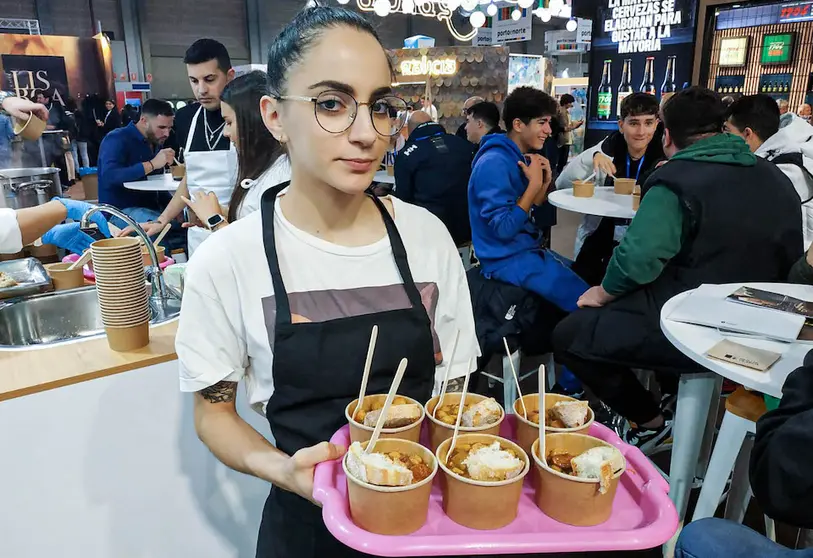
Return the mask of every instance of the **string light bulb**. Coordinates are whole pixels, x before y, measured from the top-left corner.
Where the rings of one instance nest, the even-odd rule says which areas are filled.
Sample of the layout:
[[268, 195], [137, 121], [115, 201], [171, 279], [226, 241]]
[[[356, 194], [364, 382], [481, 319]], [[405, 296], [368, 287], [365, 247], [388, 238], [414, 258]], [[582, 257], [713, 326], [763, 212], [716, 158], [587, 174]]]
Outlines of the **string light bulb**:
[[373, 8], [376, 15], [380, 17], [384, 17], [390, 14], [391, 10], [391, 6], [389, 0], [375, 0], [373, 4]]
[[526, 9], [532, 7], [535, 1], [536, 0], [518, 0], [517, 4], [518, 4], [520, 8]]
[[538, 16], [540, 17], [541, 21], [546, 23], [551, 21], [552, 17], [550, 10], [545, 8], [542, 8], [537, 10]]
[[349, 0], [337, 0], [339, 4], [345, 5], [349, 3]]
[[403, 12], [407, 14], [411, 14], [414, 13], [415, 8], [415, 4], [414, 0], [402, 0], [402, 5], [401, 5]]
[[484, 26], [486, 22], [486, 17], [484, 13], [480, 11], [474, 11], [470, 16], [470, 21], [471, 25], [475, 28], [480, 28]]
[[498, 11], [496, 4], [492, 3], [491, 2], [486, 9], [487, 14], [492, 17], [496, 15]]
[[514, 21], [518, 21], [522, 16], [522, 14], [521, 10], [515, 8], [511, 13], [511, 17]]
[[566, 29], [571, 32], [573, 32], [577, 30], [578, 24], [576, 20], [572, 18], [570, 19], [569, 19], [566, 25]]
[[559, 15], [565, 4], [564, 0], [550, 0], [549, 4], [549, 8], [552, 15]]

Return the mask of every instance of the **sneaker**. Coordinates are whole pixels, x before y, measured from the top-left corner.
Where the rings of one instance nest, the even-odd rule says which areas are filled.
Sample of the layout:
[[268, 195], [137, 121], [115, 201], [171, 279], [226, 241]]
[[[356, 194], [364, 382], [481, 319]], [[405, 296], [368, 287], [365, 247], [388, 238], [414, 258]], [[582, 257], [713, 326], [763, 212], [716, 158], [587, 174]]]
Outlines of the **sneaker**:
[[595, 421], [611, 429], [617, 435], [623, 439], [623, 434], [627, 426], [626, 420], [604, 403], [599, 400], [598, 404], [593, 406], [594, 411]]
[[624, 432], [622, 438], [626, 443], [637, 447], [645, 454], [651, 451], [670, 436], [672, 430], [673, 418], [670, 414], [664, 412], [664, 424], [658, 428], [646, 428], [640, 427], [632, 423], [628, 423], [628, 426]]

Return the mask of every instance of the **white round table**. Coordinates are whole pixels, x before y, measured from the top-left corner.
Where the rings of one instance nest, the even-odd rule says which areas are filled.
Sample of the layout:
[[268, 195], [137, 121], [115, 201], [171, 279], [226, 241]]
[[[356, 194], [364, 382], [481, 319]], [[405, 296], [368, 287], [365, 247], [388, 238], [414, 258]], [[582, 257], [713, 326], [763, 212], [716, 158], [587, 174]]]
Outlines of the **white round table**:
[[377, 183], [383, 183], [388, 184], [395, 185], [395, 177], [388, 174], [387, 171], [377, 171], [372, 182]]
[[589, 215], [627, 219], [632, 219], [636, 213], [632, 208], [632, 195], [615, 194], [612, 187], [596, 187], [594, 196], [590, 198], [584, 198], [574, 197], [572, 188], [557, 190], [549, 194], [547, 199], [553, 206], [569, 211]]
[[[800, 342], [788, 344], [769, 340], [722, 333], [717, 329], [673, 321], [668, 319], [673, 310], [694, 291], [688, 291], [671, 298], [661, 309], [660, 323], [663, 333], [672, 344], [684, 354], [705, 368], [750, 389], [776, 397], [782, 397], [781, 389], [788, 375], [802, 365], [805, 356], [813, 347], [810, 343]], [[765, 372], [758, 371], [706, 357], [706, 352], [723, 339], [729, 339], [740, 344], [781, 353], [782, 357]], [[813, 286], [786, 284], [760, 283], [716, 285], [721, 296], [725, 296], [744, 286], [780, 293], [804, 300], [813, 300]]]
[[171, 173], [165, 173], [158, 175], [154, 175], [148, 176], [147, 180], [131, 182], [125, 182], [124, 186], [126, 189], [142, 191], [159, 192], [163, 191], [174, 192], [178, 187], [180, 183], [173, 178]]

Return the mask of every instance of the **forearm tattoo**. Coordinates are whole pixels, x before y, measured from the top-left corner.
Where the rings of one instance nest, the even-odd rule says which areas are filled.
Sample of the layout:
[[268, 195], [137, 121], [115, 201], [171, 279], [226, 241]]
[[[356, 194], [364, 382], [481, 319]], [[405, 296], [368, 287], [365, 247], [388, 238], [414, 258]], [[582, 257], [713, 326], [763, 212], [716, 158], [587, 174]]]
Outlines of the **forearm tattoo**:
[[238, 382], [221, 381], [213, 385], [203, 389], [198, 392], [202, 398], [211, 403], [224, 403], [234, 401], [236, 395]]

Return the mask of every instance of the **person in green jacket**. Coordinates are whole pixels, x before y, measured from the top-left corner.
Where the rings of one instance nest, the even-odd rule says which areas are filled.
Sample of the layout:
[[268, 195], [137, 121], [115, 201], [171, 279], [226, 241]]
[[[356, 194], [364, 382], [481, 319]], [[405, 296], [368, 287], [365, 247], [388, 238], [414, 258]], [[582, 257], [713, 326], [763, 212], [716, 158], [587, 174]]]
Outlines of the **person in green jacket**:
[[616, 247], [602, 283], [586, 291], [578, 301], [579, 308], [557, 326], [552, 339], [557, 362], [566, 366], [596, 395], [630, 423], [623, 433], [626, 441], [647, 450], [663, 440], [670, 432], [671, 418], [637, 380], [631, 369], [647, 369], [676, 376], [703, 371], [667, 341], [660, 328], [660, 310], [670, 298], [705, 283], [718, 284], [752, 281], [785, 282], [791, 267], [802, 254], [801, 211], [797, 195], [790, 181], [775, 165], [755, 156], [741, 138], [722, 133], [725, 109], [715, 92], [694, 86], [675, 95], [660, 110], [664, 125], [663, 148], [669, 160], [654, 171], [644, 185], [641, 205], [621, 243]]

